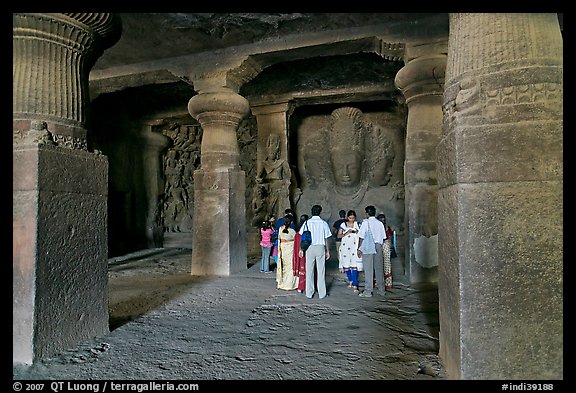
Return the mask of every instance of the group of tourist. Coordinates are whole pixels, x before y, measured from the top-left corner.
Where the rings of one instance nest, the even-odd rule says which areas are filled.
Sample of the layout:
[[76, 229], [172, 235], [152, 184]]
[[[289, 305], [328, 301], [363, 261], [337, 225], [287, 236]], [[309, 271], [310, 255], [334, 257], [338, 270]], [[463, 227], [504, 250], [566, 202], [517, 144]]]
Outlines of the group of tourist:
[[[304, 213], [296, 224], [292, 209], [286, 209], [283, 217], [277, 220], [270, 214], [260, 227], [262, 255], [260, 271], [266, 273], [271, 272], [270, 257], [272, 256], [276, 264], [276, 280], [278, 289], [289, 290], [296, 290], [311, 299], [317, 291], [320, 300], [327, 295], [325, 275], [325, 263], [330, 257], [329, 237], [336, 235], [336, 247], [340, 272], [345, 273], [350, 288], [361, 297], [371, 297], [376, 287], [380, 295], [385, 295], [385, 291], [392, 289], [391, 252], [393, 231], [386, 223], [385, 215], [381, 213], [376, 218], [376, 208], [371, 205], [365, 208], [366, 219], [361, 222], [357, 221], [356, 211], [352, 210], [339, 212], [339, 219], [333, 224], [332, 231], [326, 221], [321, 218], [322, 206], [314, 205], [311, 210], [311, 218]], [[304, 230], [310, 230], [313, 242], [305, 252], [300, 246], [300, 240]], [[364, 290], [360, 292], [359, 271], [364, 271]]]

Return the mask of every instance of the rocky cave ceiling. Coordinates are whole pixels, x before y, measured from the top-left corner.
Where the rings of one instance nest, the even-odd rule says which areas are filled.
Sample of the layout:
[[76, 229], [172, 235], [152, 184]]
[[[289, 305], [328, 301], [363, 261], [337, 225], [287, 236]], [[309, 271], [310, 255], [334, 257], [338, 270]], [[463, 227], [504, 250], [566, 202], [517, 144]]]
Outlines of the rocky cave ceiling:
[[193, 54], [246, 44], [250, 44], [291, 34], [311, 33], [387, 23], [391, 26], [399, 24], [414, 24], [421, 20], [434, 20], [438, 17], [447, 21], [447, 14], [414, 13], [234, 13], [119, 13], [122, 23], [122, 34], [120, 40], [112, 47], [106, 50], [94, 66], [95, 70], [124, 65]]
[[[355, 28], [372, 25], [385, 25], [396, 32], [404, 32], [409, 35], [418, 29], [423, 35], [433, 30], [447, 32], [448, 14], [442, 13], [119, 13], [122, 23], [122, 35], [116, 44], [106, 50], [92, 69], [99, 70], [213, 51], [230, 47], [252, 44], [289, 35]], [[359, 53], [343, 55], [325, 56], [312, 50], [310, 56], [298, 60], [288, 61], [282, 60], [282, 56], [274, 54], [278, 58], [253, 79], [241, 87], [240, 93], [247, 97], [286, 94], [293, 92], [319, 91], [332, 89], [336, 87], [351, 88], [355, 86], [382, 86], [389, 91], [389, 96], [360, 97], [348, 97], [350, 101], [390, 99], [395, 90], [393, 84], [394, 76], [403, 65], [402, 61], [389, 61], [373, 53]], [[186, 82], [168, 79], [125, 89], [116, 99], [124, 100], [132, 98], [139, 103], [140, 109], [145, 112], [179, 103], [184, 107], [196, 91]], [[562, 14], [559, 14], [559, 22], [563, 25]]]
[[[446, 18], [446, 14], [426, 14], [330, 13], [292, 13], [288, 14], [240, 13], [119, 13], [122, 23], [122, 34], [119, 41], [105, 52], [94, 66], [95, 70], [167, 59], [272, 39], [288, 34], [311, 33], [330, 30], [351, 28], [386, 22], [392, 25], [411, 23], [415, 21], [433, 18]], [[257, 76], [242, 87], [240, 93], [247, 97], [272, 95], [356, 86], [389, 85], [391, 91], [394, 76], [404, 63], [400, 61], [389, 61], [373, 53], [360, 53], [344, 55], [326, 56], [316, 52], [316, 56], [292, 61], [279, 61], [266, 68]], [[167, 80], [148, 85], [126, 88], [116, 99], [125, 100], [131, 97], [138, 101], [142, 111], [169, 106], [179, 99], [184, 106], [195, 92], [192, 87], [184, 82]], [[369, 99], [383, 99], [380, 95]]]

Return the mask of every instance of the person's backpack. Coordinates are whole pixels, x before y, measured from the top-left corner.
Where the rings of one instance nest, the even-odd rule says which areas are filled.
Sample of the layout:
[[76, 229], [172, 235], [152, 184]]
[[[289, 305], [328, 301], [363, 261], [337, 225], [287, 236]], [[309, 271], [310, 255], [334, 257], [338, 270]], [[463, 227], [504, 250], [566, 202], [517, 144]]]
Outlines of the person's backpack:
[[308, 230], [307, 221], [305, 223], [306, 229], [302, 234], [300, 242], [300, 248], [305, 252], [309, 247], [312, 243], [312, 239], [311, 232]]
[[361, 245], [359, 249], [363, 254], [376, 254], [375, 240], [374, 239], [372, 233], [370, 229], [369, 221], [366, 222], [368, 229], [366, 233]]

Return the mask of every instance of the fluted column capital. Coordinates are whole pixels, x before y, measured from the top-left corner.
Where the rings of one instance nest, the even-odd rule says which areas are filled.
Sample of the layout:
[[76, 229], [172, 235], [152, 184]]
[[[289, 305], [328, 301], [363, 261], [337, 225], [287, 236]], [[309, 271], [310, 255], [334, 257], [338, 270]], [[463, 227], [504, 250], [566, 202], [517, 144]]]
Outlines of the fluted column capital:
[[188, 109], [191, 116], [198, 120], [203, 130], [203, 136], [201, 150], [201, 169], [208, 171], [220, 171], [230, 169], [239, 170], [239, 152], [236, 132], [239, 124], [249, 112], [249, 104], [246, 99], [228, 87], [213, 87], [209, 89], [204, 89], [197, 95], [191, 98], [188, 104]]
[[97, 58], [103, 50], [113, 45], [119, 40], [121, 33], [121, 21], [118, 15], [110, 13], [13, 13], [13, 39], [32, 39], [54, 43], [83, 54], [88, 51], [93, 51]]
[[203, 127], [206, 125], [214, 122], [219, 123], [223, 122], [225, 123], [232, 122], [237, 126], [240, 121], [249, 113], [249, 105], [246, 99], [232, 90], [227, 88], [221, 88], [221, 89], [203, 92], [191, 98], [188, 104], [188, 109], [191, 116], [198, 120]]
[[88, 84], [88, 73], [105, 48], [111, 46], [119, 39], [121, 32], [121, 23], [119, 17], [108, 13], [13, 13], [13, 128], [15, 144], [40, 143], [53, 143], [67, 148], [86, 150], [88, 144], [86, 138], [87, 107], [89, 103]]
[[447, 46], [444, 42], [419, 45], [407, 45], [405, 58], [407, 63], [403, 68], [399, 70], [395, 78], [395, 85], [403, 94], [408, 105], [413, 100], [420, 97], [433, 95], [442, 96], [444, 89], [444, 80], [446, 68], [447, 54]]

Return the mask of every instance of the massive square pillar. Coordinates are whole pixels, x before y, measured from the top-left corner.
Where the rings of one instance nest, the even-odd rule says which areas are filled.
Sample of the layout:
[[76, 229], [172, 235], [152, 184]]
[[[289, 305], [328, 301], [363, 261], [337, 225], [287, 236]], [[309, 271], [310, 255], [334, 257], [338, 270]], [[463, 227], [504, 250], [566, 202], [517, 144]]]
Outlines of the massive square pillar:
[[108, 163], [106, 157], [88, 150], [86, 126], [88, 100], [88, 72], [104, 49], [116, 42], [121, 31], [119, 19], [111, 14], [13, 14], [13, 275], [13, 362], [28, 364], [76, 345], [82, 341], [108, 332], [107, 223], [107, 199]]
[[446, 83], [443, 100], [444, 127], [438, 150], [439, 283], [440, 355], [449, 376], [460, 379], [512, 379], [527, 380], [563, 378], [563, 131], [562, 112], [563, 57], [562, 38], [556, 14], [514, 14], [451, 14]]

